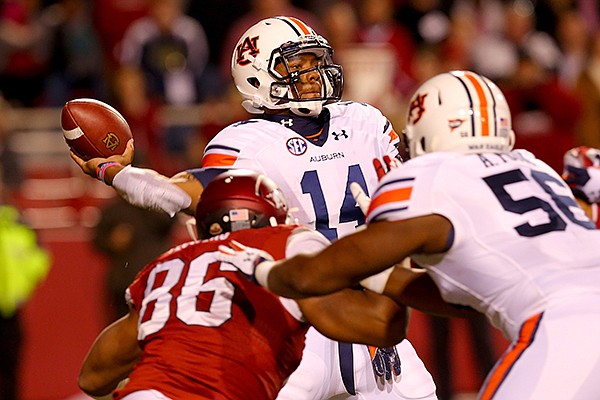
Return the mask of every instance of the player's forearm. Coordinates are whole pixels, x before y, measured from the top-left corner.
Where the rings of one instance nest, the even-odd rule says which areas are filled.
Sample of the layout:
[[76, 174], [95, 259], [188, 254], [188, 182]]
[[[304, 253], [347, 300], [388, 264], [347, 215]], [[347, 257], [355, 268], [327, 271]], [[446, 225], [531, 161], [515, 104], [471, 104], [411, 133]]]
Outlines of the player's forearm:
[[406, 307], [397, 303], [385, 296], [368, 291], [363, 291], [353, 290], [364, 297], [368, 307], [362, 307], [359, 302], [356, 307], [348, 303], [344, 307], [344, 312], [337, 315], [342, 314], [343, 321], [339, 325], [345, 327], [344, 332], [341, 332], [335, 340], [354, 343], [361, 343], [381, 347], [388, 347], [396, 344], [405, 339], [408, 319], [408, 311]]
[[424, 270], [410, 269], [398, 267], [391, 274], [383, 293], [400, 303], [425, 313], [443, 317], [457, 317], [462, 318], [475, 316], [478, 313], [471, 309], [459, 307], [446, 302], [442, 298], [438, 288], [434, 282]]
[[404, 259], [404, 250], [398, 245], [395, 232], [389, 230], [395, 227], [389, 223], [378, 223], [376, 229], [370, 226], [364, 230], [342, 238], [315, 255], [301, 255], [282, 261], [266, 264], [265, 271], [260, 271], [260, 264], [256, 271], [256, 276], [260, 284], [272, 291], [284, 297], [301, 298], [328, 294], [344, 288], [354, 287], [363, 279], [380, 272], [392, 265], [399, 259]]
[[108, 327], [98, 336], [87, 355], [82, 365], [78, 380], [78, 385], [85, 393], [95, 396], [101, 396], [111, 393], [123, 379], [127, 377], [139, 359], [141, 351], [137, 343], [137, 331], [134, 318], [128, 315], [120, 319]]
[[[202, 185], [196, 180], [195, 185], [200, 187], [192, 191], [194, 187], [193, 182], [174, 183], [167, 178], [152, 170], [128, 166], [118, 170], [112, 179], [111, 184], [123, 199], [135, 206], [151, 210], [159, 211], [163, 211], [173, 217], [178, 211], [184, 211], [194, 214], [192, 210], [196, 203], [193, 199], [197, 199], [196, 193], [202, 193]], [[106, 173], [110, 172], [111, 167]]]
[[[256, 270], [256, 276], [258, 283], [267, 288], [271, 291], [281, 296], [290, 298], [299, 299], [315, 296], [326, 295], [347, 287], [353, 286], [351, 282], [340, 275], [334, 279], [325, 279], [324, 277], [329, 275], [325, 268], [321, 268], [324, 259], [320, 256], [297, 255], [295, 257], [282, 261], [275, 262], [269, 261], [259, 264]], [[320, 274], [323, 270], [324, 274]]]
[[405, 306], [400, 305], [387, 297], [370, 291], [362, 290], [346, 289], [326, 296], [314, 297], [297, 301], [304, 315], [311, 324], [324, 335], [338, 341], [352, 343], [362, 343], [377, 346], [387, 347], [397, 343], [406, 337], [407, 311]]

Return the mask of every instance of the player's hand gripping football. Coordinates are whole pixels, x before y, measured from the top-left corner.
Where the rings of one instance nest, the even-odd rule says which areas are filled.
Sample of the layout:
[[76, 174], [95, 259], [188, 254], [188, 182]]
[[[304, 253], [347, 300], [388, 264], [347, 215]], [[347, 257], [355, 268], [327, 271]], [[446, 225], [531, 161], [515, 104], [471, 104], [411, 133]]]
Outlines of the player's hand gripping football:
[[126, 166], [132, 163], [134, 156], [134, 148], [133, 139], [130, 138], [123, 153], [119, 155], [114, 155], [107, 158], [92, 158], [86, 161], [78, 156], [72, 151], [70, 151], [70, 156], [82, 170], [86, 174], [94, 178], [98, 178], [97, 173], [98, 166], [103, 163], [110, 162], [115, 162], [124, 166]]
[[[390, 170], [399, 166], [401, 161], [396, 158], [392, 158], [386, 155], [383, 158], [383, 162], [376, 158], [372, 161], [377, 174], [378, 180], [381, 180]], [[350, 185], [350, 189], [352, 193], [353, 197], [363, 213], [366, 215], [370, 205], [371, 200], [366, 194], [360, 185], [356, 182], [352, 182]]]
[[246, 278], [255, 283], [258, 283], [263, 286], [267, 285], [264, 279], [257, 278], [257, 269], [261, 264], [266, 262], [270, 264], [274, 261], [274, 258], [267, 252], [263, 250], [246, 246], [234, 240], [229, 243], [229, 246], [221, 245], [219, 247], [219, 252], [217, 252], [215, 256], [219, 261], [231, 264], [239, 270]]

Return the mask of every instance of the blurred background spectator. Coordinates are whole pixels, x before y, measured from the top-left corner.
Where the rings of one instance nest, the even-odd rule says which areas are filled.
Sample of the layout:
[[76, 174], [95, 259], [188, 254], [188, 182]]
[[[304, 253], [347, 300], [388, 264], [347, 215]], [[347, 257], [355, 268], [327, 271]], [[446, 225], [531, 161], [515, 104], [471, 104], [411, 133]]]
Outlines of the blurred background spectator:
[[517, 64], [517, 68], [513, 75], [507, 77], [505, 81], [504, 92], [512, 114], [513, 128], [516, 133], [516, 147], [528, 149], [556, 170], [560, 171], [564, 152], [575, 145], [575, 125], [579, 118], [581, 110], [581, 102], [574, 93], [561, 85], [555, 73], [537, 60], [526, 55], [522, 54]]
[[46, 78], [49, 53], [49, 42], [48, 27], [42, 19], [41, 7], [37, 0], [5, 0], [0, 3], [0, 91], [5, 99], [14, 105], [31, 107], [32, 106], [41, 105], [41, 98], [44, 93], [44, 82]]
[[358, 43], [376, 45], [388, 47], [393, 54], [392, 64], [394, 71], [392, 83], [397, 90], [405, 96], [410, 96], [412, 87], [414, 81], [411, 67], [415, 51], [415, 44], [408, 29], [394, 19], [394, 0], [365, 0], [359, 3], [358, 13], [359, 24], [357, 34]]
[[103, 72], [103, 54], [97, 35], [92, 23], [91, 13], [85, 0], [61, 0], [44, 11], [50, 30], [50, 51], [44, 96], [45, 104], [52, 107], [60, 107], [68, 100], [79, 97], [103, 98], [106, 96]]
[[[209, 87], [214, 83], [213, 77], [205, 76], [205, 68], [209, 59], [208, 42], [203, 28], [198, 21], [185, 14], [185, 0], [149, 0], [148, 15], [133, 22], [125, 32], [120, 47], [120, 65], [139, 68], [145, 76], [147, 91], [149, 96], [160, 100], [162, 104], [178, 106], [194, 104], [208, 97], [212, 91]], [[163, 143], [168, 153], [177, 156], [185, 153], [192, 130], [179, 126], [167, 127]]]
[[150, 0], [148, 15], [133, 22], [125, 32], [122, 41], [120, 51], [120, 64], [127, 66], [134, 66], [140, 68], [146, 77], [150, 94], [161, 98], [166, 104], [179, 105], [195, 103], [201, 99], [201, 78], [208, 60], [209, 52], [207, 39], [202, 26], [194, 19], [184, 14], [184, 5], [183, 0]]
[[111, 104], [116, 107], [127, 121], [131, 129], [135, 134], [135, 163], [140, 166], [147, 167], [162, 171], [170, 171], [168, 164], [168, 156], [165, 150], [164, 135], [164, 130], [161, 125], [160, 110], [162, 103], [158, 98], [149, 94], [145, 77], [140, 68], [133, 66], [124, 66], [116, 69], [112, 81]]
[[171, 247], [172, 243], [171, 235], [175, 220], [164, 214], [141, 209], [131, 205], [120, 198], [117, 198], [103, 207], [100, 219], [94, 230], [93, 243], [100, 252], [106, 256], [109, 268], [106, 277], [106, 307], [108, 311], [108, 324], [128, 313], [128, 307], [124, 296], [125, 290], [133, 280], [142, 267]]
[[103, 52], [106, 70], [106, 74], [110, 76], [110, 71], [119, 64], [120, 44], [126, 31], [132, 22], [147, 15], [149, 6], [148, 0], [104, 0], [100, 1], [88, 1], [92, 8], [92, 16], [95, 30], [96, 30]]
[[600, 148], [600, 30], [591, 35], [588, 42], [588, 49], [582, 70], [577, 79], [576, 84], [576, 89], [578, 97], [582, 105], [582, 112], [581, 117], [576, 127], [576, 143], [580, 145], [585, 145], [591, 147]]

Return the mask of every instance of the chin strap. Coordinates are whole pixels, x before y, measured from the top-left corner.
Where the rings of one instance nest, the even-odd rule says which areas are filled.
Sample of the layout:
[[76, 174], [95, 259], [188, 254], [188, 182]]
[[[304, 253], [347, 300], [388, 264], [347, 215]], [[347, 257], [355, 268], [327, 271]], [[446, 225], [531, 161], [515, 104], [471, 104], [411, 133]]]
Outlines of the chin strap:
[[296, 115], [306, 117], [315, 117], [319, 115], [323, 109], [323, 105], [322, 101], [312, 101], [308, 102], [290, 102], [291, 108], [290, 106], [290, 111]]

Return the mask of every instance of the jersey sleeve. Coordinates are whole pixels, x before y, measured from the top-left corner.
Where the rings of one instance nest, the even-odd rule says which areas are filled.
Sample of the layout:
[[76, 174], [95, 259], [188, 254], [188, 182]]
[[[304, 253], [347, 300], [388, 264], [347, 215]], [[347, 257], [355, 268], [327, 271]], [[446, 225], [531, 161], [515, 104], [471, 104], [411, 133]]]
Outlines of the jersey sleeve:
[[394, 129], [390, 121], [375, 107], [369, 106], [368, 109], [374, 119], [378, 120], [379, 132], [376, 133], [380, 135], [379, 141], [383, 154], [393, 157], [398, 157], [398, 146], [400, 142], [399, 136]]
[[125, 299], [128, 304], [132, 304], [135, 309], [139, 311], [144, 297], [144, 293], [146, 286], [148, 274], [152, 267], [151, 265], [146, 265], [138, 274], [134, 280], [125, 291]]
[[373, 195], [367, 215], [367, 223], [378, 221], [394, 221], [432, 214], [436, 212], [434, 205], [433, 187], [436, 177], [436, 169], [413, 160], [394, 169], [383, 177], [377, 189]]
[[239, 169], [243, 168], [258, 171], [262, 171], [260, 165], [257, 161], [256, 154], [252, 154], [247, 150], [252, 143], [256, 140], [256, 134], [252, 128], [253, 124], [257, 124], [260, 122], [253, 120], [249, 120], [231, 125], [224, 129], [208, 143], [203, 155], [201, 166], [204, 169], [229, 169], [234, 168]]

